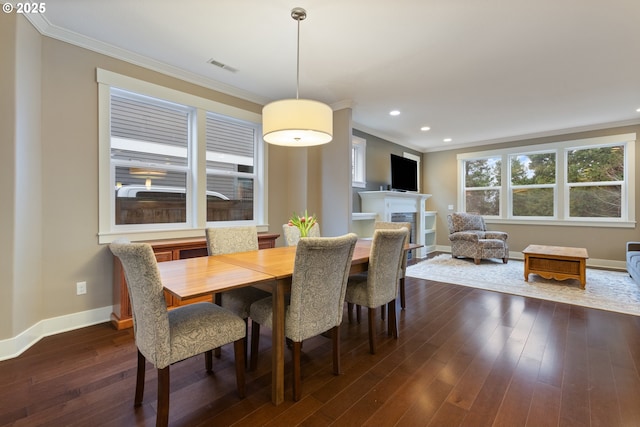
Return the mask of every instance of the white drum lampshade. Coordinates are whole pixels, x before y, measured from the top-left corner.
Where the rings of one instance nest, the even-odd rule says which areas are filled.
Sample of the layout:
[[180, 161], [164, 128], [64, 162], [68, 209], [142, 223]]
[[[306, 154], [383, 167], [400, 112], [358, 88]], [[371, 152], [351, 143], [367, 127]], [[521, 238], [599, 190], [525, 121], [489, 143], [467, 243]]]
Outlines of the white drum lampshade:
[[277, 145], [297, 147], [321, 145], [331, 141], [333, 133], [333, 110], [327, 105], [317, 101], [305, 99], [285, 99], [269, 103], [264, 106], [262, 111], [263, 133], [263, 138], [266, 142]]

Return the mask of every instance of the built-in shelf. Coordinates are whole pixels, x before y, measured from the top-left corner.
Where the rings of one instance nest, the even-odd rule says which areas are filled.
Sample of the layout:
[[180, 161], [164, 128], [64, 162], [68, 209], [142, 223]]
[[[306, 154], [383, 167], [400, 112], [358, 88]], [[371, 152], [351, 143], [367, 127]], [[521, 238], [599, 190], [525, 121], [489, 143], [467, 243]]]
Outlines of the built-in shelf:
[[424, 211], [424, 238], [425, 242], [424, 243], [425, 247], [424, 250], [427, 254], [436, 250], [436, 211]]

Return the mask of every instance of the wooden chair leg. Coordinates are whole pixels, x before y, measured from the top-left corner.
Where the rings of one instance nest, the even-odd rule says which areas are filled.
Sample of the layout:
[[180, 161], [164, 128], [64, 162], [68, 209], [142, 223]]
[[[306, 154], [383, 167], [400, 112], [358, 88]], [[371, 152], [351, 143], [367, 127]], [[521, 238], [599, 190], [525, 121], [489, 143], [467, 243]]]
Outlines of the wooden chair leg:
[[143, 398], [144, 393], [145, 373], [145, 369], [146, 359], [138, 349], [137, 368], [136, 387], [134, 401], [134, 407], [141, 406]]
[[352, 323], [353, 319], [353, 315], [352, 314], [354, 306], [354, 304], [352, 303], [347, 303], [347, 307], [348, 321], [350, 323]]
[[260, 328], [260, 324], [252, 320], [251, 337], [251, 349], [249, 370], [252, 371], [256, 370], [259, 350]]
[[361, 322], [361, 307], [360, 305], [356, 305], [356, 315], [357, 323], [360, 324]]
[[386, 306], [382, 305], [384, 306], [381, 306], [381, 320], [383, 320], [384, 321], [386, 317]]
[[293, 378], [293, 400], [296, 401], [300, 400], [301, 396], [301, 369], [300, 365], [301, 353], [301, 342], [295, 342], [295, 340], [292, 344], [292, 356]]
[[[244, 358], [247, 369], [249, 366], [249, 359], [248, 354], [249, 344], [248, 339], [249, 341], [249, 318], [244, 319], [245, 323], [245, 327], [244, 348]], [[253, 324], [252, 322], [252, 326], [253, 328]]]
[[[215, 305], [221, 306], [221, 297], [222, 297], [221, 293], [215, 293], [213, 296], [213, 301]], [[217, 359], [221, 358], [221, 348], [218, 348], [214, 349], [214, 354]]]
[[237, 384], [238, 394], [240, 398], [244, 398], [246, 394], [245, 389], [245, 378], [244, 374], [245, 370], [245, 362], [244, 358], [245, 352], [245, 338], [234, 341], [234, 354], [235, 360], [236, 380]]
[[156, 427], [164, 427], [168, 426], [169, 407], [170, 379], [170, 367], [168, 366], [158, 370], [158, 395], [157, 404]]
[[206, 372], [208, 373], [212, 373], [213, 370], [212, 367], [213, 351], [211, 350], [205, 352], [205, 362]]
[[368, 308], [368, 327], [369, 335], [370, 353], [375, 355], [376, 351], [376, 327], [375, 325], [376, 321], [375, 317], [376, 317], [376, 308]]
[[406, 308], [405, 291], [405, 278], [403, 277], [401, 278], [400, 279], [399, 285], [400, 291], [400, 295], [401, 309], [405, 309]]
[[389, 310], [388, 308], [389, 313], [388, 326], [388, 335], [393, 336], [396, 340], [398, 337], [397, 321], [396, 310], [396, 301], [395, 299], [388, 303]]
[[340, 359], [340, 325], [333, 327], [332, 330], [332, 337], [333, 359], [333, 371], [334, 375], [340, 375], [341, 370]]

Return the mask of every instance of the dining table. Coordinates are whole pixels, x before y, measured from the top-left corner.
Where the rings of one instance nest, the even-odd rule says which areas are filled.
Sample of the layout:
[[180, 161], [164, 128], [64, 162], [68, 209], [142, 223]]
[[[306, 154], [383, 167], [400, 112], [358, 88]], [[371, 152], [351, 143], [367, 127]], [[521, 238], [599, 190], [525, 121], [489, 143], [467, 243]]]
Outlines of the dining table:
[[[284, 401], [285, 317], [285, 297], [290, 291], [296, 251], [296, 246], [280, 247], [227, 254], [176, 260], [158, 263], [159, 272], [165, 290], [182, 303], [187, 303], [191, 299], [216, 294], [236, 288], [254, 286], [271, 292], [273, 299], [272, 350], [272, 403], [278, 405]], [[358, 239], [352, 259], [350, 274], [367, 271], [372, 239]], [[422, 246], [415, 244], [406, 244], [405, 250], [415, 249]]]

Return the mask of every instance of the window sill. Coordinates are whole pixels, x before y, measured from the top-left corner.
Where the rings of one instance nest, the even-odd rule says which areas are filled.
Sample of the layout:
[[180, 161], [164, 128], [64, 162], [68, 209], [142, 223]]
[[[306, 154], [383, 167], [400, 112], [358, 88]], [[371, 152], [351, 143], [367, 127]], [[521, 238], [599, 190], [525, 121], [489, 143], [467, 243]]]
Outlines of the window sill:
[[558, 226], [573, 227], [585, 227], [592, 228], [596, 227], [609, 228], [636, 228], [636, 221], [594, 221], [562, 220], [556, 220], [558, 219], [548, 220], [538, 219], [534, 220], [512, 219], [488, 218], [484, 216], [485, 223], [491, 224], [524, 225]]

